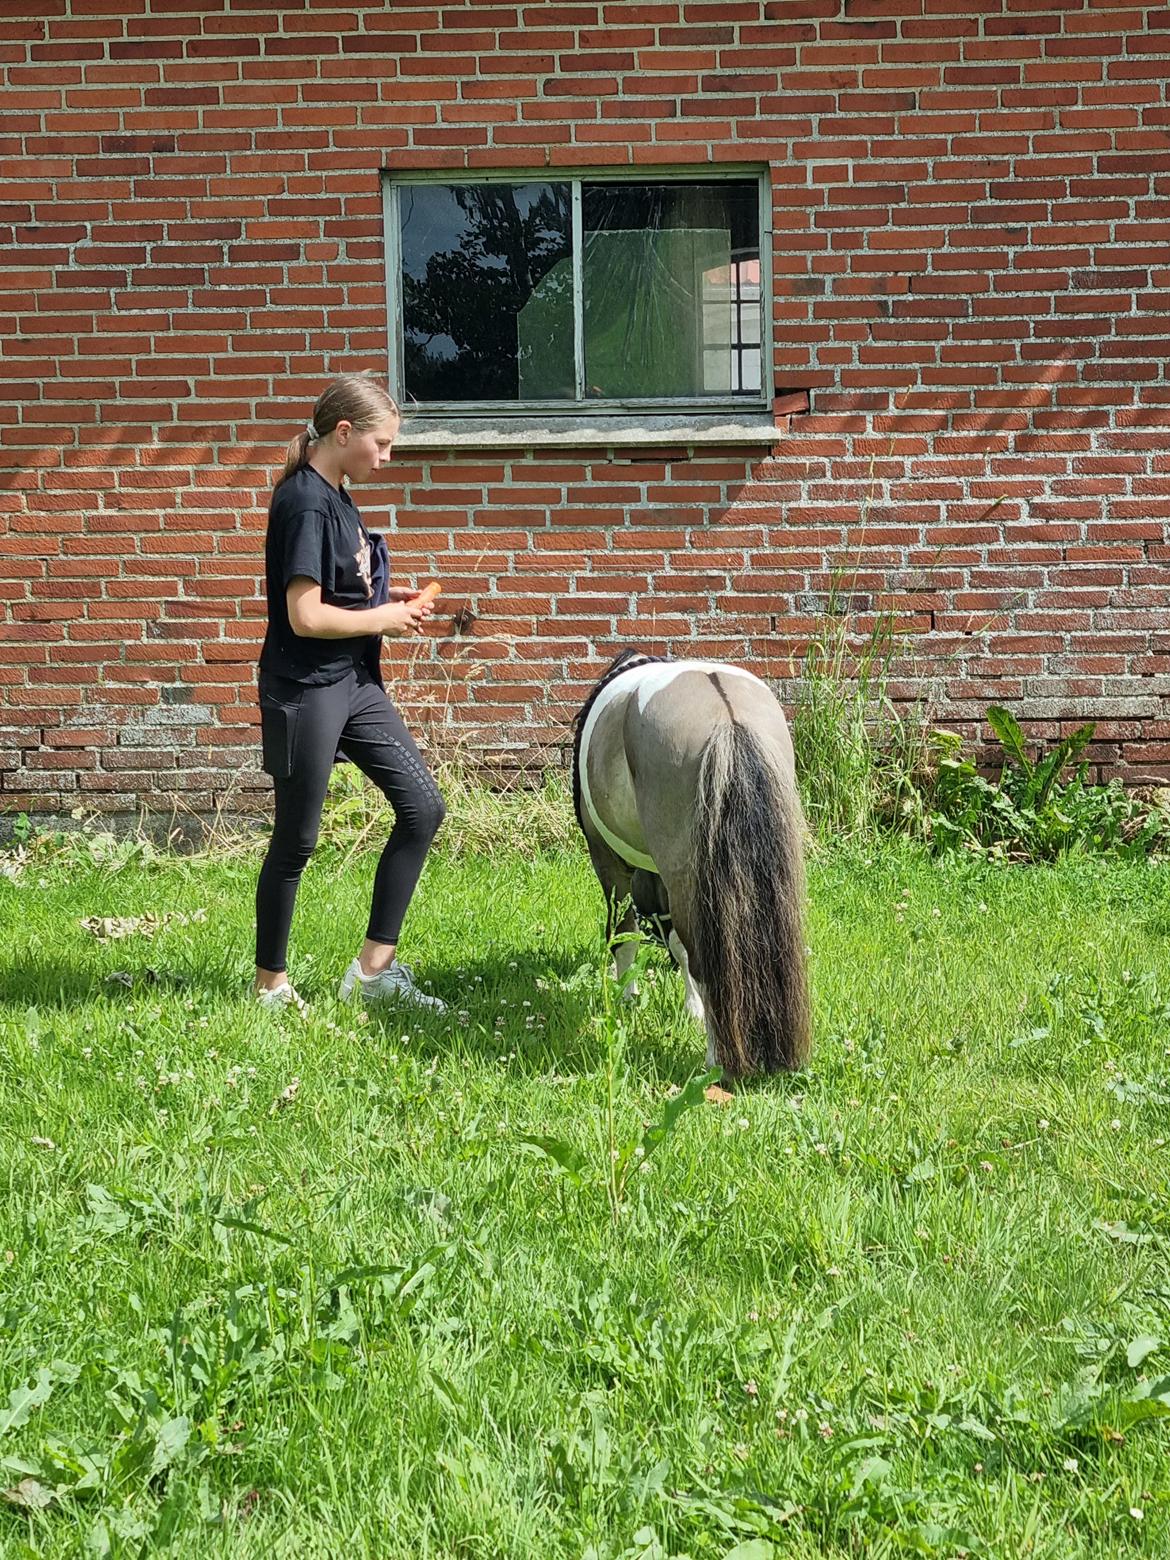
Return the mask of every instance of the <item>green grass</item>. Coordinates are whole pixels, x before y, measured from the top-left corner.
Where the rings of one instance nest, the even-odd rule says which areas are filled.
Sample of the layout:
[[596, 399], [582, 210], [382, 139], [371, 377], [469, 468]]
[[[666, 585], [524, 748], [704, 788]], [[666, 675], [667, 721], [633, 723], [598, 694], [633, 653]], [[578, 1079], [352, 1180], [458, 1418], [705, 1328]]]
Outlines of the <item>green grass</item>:
[[[702, 1039], [683, 1012], [679, 981], [656, 956], [637, 1003], [615, 1015], [600, 996], [599, 895], [583, 854], [437, 855], [425, 873], [402, 952], [454, 1006], [451, 1018], [361, 1017], [331, 995], [362, 931], [373, 858], [321, 857], [304, 878], [292, 963], [311, 1015], [259, 1015], [246, 1000], [255, 860], [157, 860], [110, 870], [73, 851], [0, 881], [0, 1487], [51, 1505], [0, 1510], [0, 1553], [311, 1557], [854, 1556], [1164, 1556], [1170, 1549], [1165, 1382], [1170, 1369], [1168, 868], [1072, 860], [1042, 870], [932, 864], [906, 847], [820, 853], [810, 869], [817, 1036], [809, 1071], [681, 1112], [671, 1131], [615, 1198], [606, 1104], [612, 1088], [618, 1143], [635, 1138], [702, 1066]], [[199, 911], [148, 936], [99, 941], [78, 918]]]

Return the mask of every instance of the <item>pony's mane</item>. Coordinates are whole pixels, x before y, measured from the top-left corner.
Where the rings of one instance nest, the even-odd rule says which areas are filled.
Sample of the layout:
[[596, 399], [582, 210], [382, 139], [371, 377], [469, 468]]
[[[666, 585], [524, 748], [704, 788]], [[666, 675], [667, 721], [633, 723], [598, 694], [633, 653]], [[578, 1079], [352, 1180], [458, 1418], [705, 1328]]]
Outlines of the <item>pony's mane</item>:
[[618, 676], [636, 666], [663, 661], [669, 658], [642, 653], [632, 649], [626, 649], [617, 656], [591, 690], [574, 721], [574, 739], [572, 757], [572, 787], [574, 810], [579, 826], [584, 827], [582, 812], [579, 762], [582, 735], [588, 715], [600, 693]]

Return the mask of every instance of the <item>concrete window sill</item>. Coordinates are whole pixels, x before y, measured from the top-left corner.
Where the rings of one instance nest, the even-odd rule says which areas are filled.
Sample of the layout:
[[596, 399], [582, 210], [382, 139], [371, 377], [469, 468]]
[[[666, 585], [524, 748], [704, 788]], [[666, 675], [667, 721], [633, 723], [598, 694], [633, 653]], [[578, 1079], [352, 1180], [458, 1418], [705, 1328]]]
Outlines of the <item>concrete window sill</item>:
[[499, 417], [437, 415], [405, 417], [395, 443], [396, 450], [411, 451], [504, 448], [660, 447], [664, 445], [725, 446], [768, 446], [784, 438], [788, 417], [762, 411], [721, 414], [609, 414]]

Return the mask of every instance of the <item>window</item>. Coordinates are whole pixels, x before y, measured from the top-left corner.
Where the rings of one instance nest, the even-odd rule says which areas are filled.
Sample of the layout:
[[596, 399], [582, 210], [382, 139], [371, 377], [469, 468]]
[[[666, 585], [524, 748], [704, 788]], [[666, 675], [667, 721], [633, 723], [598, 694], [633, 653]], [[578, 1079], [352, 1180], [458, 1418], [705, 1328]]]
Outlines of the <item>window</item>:
[[593, 408], [759, 408], [766, 400], [764, 302], [760, 239], [764, 179], [756, 174], [663, 177], [553, 179], [538, 176], [456, 182], [416, 178], [387, 183], [386, 210], [391, 312], [391, 379], [404, 403], [448, 411], [583, 411]]

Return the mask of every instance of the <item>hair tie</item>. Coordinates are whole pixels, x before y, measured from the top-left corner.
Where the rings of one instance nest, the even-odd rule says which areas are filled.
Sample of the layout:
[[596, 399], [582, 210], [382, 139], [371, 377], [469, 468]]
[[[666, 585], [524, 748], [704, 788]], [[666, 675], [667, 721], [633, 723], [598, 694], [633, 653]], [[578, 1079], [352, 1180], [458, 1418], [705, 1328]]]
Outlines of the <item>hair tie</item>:
[[314, 424], [311, 420], [305, 424], [305, 431], [308, 435], [310, 440], [316, 442], [320, 437]]

